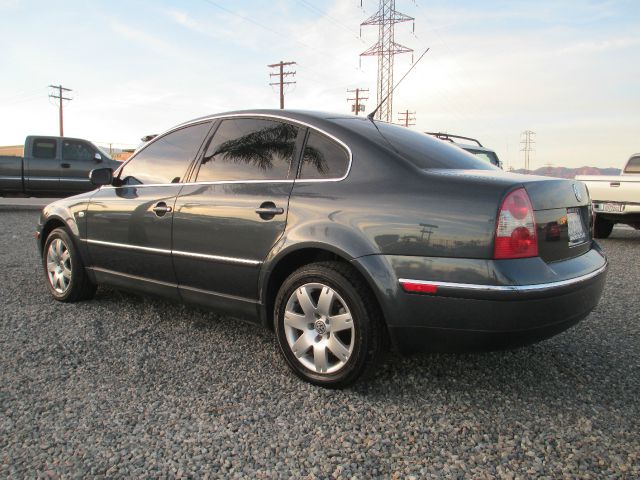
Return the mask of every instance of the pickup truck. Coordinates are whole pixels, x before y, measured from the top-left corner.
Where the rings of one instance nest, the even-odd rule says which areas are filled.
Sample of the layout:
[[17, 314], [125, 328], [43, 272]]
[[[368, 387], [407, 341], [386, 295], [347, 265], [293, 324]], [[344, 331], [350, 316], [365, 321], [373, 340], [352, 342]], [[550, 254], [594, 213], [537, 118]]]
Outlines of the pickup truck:
[[585, 183], [589, 191], [593, 206], [594, 218], [594, 237], [599, 238], [608, 238], [615, 223], [623, 223], [640, 230], [640, 153], [631, 156], [626, 165], [619, 176], [600, 176], [590, 175], [576, 176], [575, 179]]
[[24, 150], [24, 157], [16, 156], [0, 156], [0, 195], [63, 196], [73, 195], [95, 189], [89, 180], [89, 173], [93, 168], [104, 167], [117, 169], [122, 163], [112, 159], [108, 154], [87, 140], [65, 137], [43, 136], [28, 136], [25, 141]]

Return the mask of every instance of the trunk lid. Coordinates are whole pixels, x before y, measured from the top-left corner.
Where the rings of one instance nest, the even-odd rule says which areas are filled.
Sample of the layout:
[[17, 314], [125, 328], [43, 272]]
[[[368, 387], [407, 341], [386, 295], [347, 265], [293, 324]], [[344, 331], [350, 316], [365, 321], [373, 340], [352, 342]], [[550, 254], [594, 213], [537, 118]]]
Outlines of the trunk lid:
[[533, 181], [524, 181], [523, 184], [533, 206], [537, 229], [537, 236], [539, 256], [548, 263], [578, 256], [587, 252], [591, 247], [591, 206], [588, 192], [581, 182], [563, 179], [538, 177]]

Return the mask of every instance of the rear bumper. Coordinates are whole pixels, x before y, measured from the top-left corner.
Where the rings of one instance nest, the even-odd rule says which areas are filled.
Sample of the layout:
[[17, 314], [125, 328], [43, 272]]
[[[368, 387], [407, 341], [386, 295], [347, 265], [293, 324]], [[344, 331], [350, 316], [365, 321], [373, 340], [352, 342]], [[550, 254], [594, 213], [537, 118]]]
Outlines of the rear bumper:
[[[487, 262], [487, 279], [472, 282], [444, 280], [433, 280], [434, 276], [410, 277], [411, 281], [423, 281], [437, 286], [436, 292], [432, 294], [407, 293], [401, 288], [396, 288], [391, 296], [388, 289], [383, 308], [392, 342], [399, 351], [471, 351], [513, 348], [533, 343], [560, 333], [586, 317], [598, 303], [604, 288], [608, 263], [597, 247], [577, 258], [548, 265], [536, 259], [559, 277], [554, 279], [535, 280], [532, 276], [540, 275], [544, 268], [529, 258], [528, 262], [518, 261]], [[392, 266], [398, 286], [401, 279], [406, 279], [406, 268], [392, 258]], [[510, 283], [502, 282], [498, 270], [510, 273]], [[455, 276], [465, 278], [463, 263], [455, 260], [461, 270]], [[446, 259], [436, 259], [435, 263], [442, 262], [447, 263]], [[518, 276], [528, 282], [519, 281], [513, 276]], [[540, 268], [531, 268], [535, 264]]]

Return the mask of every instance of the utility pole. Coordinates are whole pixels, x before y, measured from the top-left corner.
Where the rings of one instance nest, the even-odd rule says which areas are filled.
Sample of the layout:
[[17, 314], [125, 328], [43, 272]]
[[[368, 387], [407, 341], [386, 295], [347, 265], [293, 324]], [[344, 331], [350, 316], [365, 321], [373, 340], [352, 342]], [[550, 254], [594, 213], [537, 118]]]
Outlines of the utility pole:
[[63, 125], [63, 101], [65, 100], [69, 101], [73, 98], [68, 98], [63, 96], [63, 91], [67, 92], [71, 92], [73, 90], [66, 88], [62, 87], [62, 85], [54, 86], [56, 85], [49, 85], [50, 88], [54, 89], [54, 93], [57, 89], [58, 94], [49, 94], [49, 97], [53, 98], [58, 99], [59, 103], [59, 127], [60, 137], [64, 136]]
[[359, 112], [364, 112], [365, 110], [364, 104], [361, 102], [368, 100], [368, 97], [361, 97], [361, 93], [365, 92], [369, 93], [369, 89], [355, 88], [357, 89], [348, 89], [346, 93], [355, 93], [355, 98], [347, 98], [347, 101], [356, 101], [352, 106], [352, 112], [355, 112], [355, 116], [359, 114]]
[[407, 108], [407, 110], [400, 112], [399, 111], [399, 116], [398, 121], [402, 122], [401, 125], [406, 126], [404, 127], [414, 126], [416, 118], [415, 117], [416, 112], [410, 112]]
[[362, 26], [378, 25], [378, 41], [359, 56], [378, 56], [377, 104], [383, 102], [380, 108], [376, 113], [376, 119], [392, 123], [393, 107], [392, 91], [394, 84], [393, 78], [394, 66], [394, 56], [398, 54], [413, 52], [412, 49], [395, 42], [394, 38], [395, 32], [395, 23], [414, 21], [413, 29], [415, 30], [414, 18], [399, 12], [395, 8], [395, 0], [379, 0], [379, 10], [360, 25]]
[[279, 81], [277, 82], [270, 83], [270, 85], [279, 85], [280, 97], [280, 109], [284, 109], [284, 85], [293, 84], [297, 83], [295, 81], [291, 81], [285, 82], [284, 80], [287, 76], [296, 74], [295, 70], [294, 72], [289, 71], [285, 72], [283, 67], [296, 64], [297, 63], [292, 61], [288, 62], [279, 61], [281, 62], [274, 64], [268, 65], [269, 68], [279, 68], [279, 71], [276, 73], [271, 73], [269, 77], [279, 77]]
[[530, 171], [530, 161], [531, 155], [535, 150], [535, 138], [536, 132], [530, 130], [526, 130], [521, 133], [521, 139], [520, 143], [522, 146], [520, 150], [524, 152], [525, 170]]

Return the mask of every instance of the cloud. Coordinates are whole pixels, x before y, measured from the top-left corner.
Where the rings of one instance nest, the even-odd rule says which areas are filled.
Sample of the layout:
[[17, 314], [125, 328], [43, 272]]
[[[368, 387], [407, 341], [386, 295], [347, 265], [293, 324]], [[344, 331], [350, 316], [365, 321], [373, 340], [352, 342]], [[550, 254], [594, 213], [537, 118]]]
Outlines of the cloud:
[[566, 46], [557, 51], [558, 54], [585, 54], [598, 53], [611, 50], [618, 50], [633, 47], [640, 45], [640, 37], [622, 37], [617, 38], [595, 41], [581, 42]]

